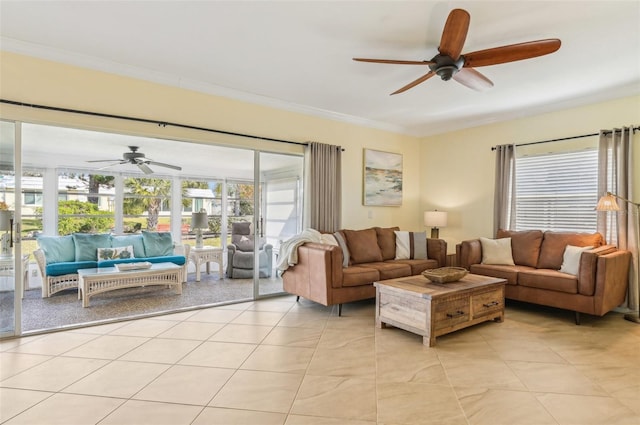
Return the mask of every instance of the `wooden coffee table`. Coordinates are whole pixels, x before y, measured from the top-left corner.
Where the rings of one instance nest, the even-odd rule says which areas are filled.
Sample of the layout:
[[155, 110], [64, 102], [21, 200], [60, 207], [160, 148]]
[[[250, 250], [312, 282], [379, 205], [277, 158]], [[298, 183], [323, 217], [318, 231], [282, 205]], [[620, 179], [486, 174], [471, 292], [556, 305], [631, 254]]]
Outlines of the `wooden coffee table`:
[[472, 274], [469, 274], [457, 282], [445, 283], [433, 283], [421, 275], [385, 280], [373, 283], [376, 288], [376, 327], [383, 328], [388, 324], [423, 336], [423, 345], [435, 346], [436, 337], [483, 322], [493, 320], [502, 322], [504, 317], [504, 286], [507, 280]]

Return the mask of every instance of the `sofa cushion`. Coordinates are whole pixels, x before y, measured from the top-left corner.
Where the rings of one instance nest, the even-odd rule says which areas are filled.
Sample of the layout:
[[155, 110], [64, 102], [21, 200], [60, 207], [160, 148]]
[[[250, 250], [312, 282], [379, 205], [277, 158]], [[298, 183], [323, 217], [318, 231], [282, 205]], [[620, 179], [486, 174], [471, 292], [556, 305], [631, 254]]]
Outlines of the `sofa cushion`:
[[512, 231], [500, 229], [497, 233], [497, 238], [511, 238], [511, 245], [513, 260], [516, 265], [523, 265], [536, 268], [543, 238], [543, 232], [539, 230], [517, 231]]
[[488, 276], [505, 279], [507, 280], [507, 284], [514, 285], [518, 284], [518, 272], [529, 270], [534, 270], [534, 268], [523, 266], [513, 265], [515, 266], [499, 265], [474, 264], [470, 266], [470, 273]]
[[63, 262], [48, 264], [45, 269], [47, 276], [60, 276], [68, 274], [76, 274], [78, 270], [82, 269], [91, 268], [97, 268], [97, 261], [82, 261], [78, 262], [74, 261], [71, 262]]
[[396, 252], [396, 236], [395, 231], [399, 230], [399, 227], [386, 228], [374, 227], [377, 235], [377, 240], [382, 256], [382, 260], [390, 260], [395, 258]]
[[562, 264], [564, 252], [567, 245], [571, 245], [580, 247], [589, 246], [596, 248], [603, 244], [603, 236], [599, 233], [590, 234], [586, 233], [566, 232], [560, 232], [546, 231], [544, 235], [539, 259], [538, 260], [537, 268], [542, 269], [560, 270]]
[[111, 247], [125, 247], [130, 245], [134, 247], [133, 248], [134, 256], [139, 258], [146, 257], [144, 246], [143, 236], [140, 234], [134, 234], [132, 235], [127, 235], [111, 236]]
[[358, 230], [342, 230], [342, 232], [345, 236], [350, 254], [351, 264], [369, 263], [382, 261], [382, 254], [377, 242], [377, 235], [375, 229], [371, 228], [370, 229]]
[[37, 239], [38, 244], [44, 253], [46, 264], [49, 264], [65, 262], [71, 262], [75, 261], [75, 247], [72, 235], [66, 236], [39, 236]]
[[133, 250], [133, 246], [129, 245], [131, 246], [120, 247], [98, 248], [97, 253], [97, 257], [98, 261], [101, 261], [115, 259], [124, 259], [135, 258]]
[[171, 234], [168, 232], [159, 232], [143, 231], [142, 234], [145, 250], [146, 257], [157, 257], [173, 255], [173, 244]]
[[169, 262], [181, 266], [185, 264], [186, 260], [185, 256], [175, 255], [170, 256], [141, 258], [115, 259], [111, 260], [99, 261], [97, 264], [98, 267], [111, 267], [117, 264], [129, 263], [138, 262], [149, 262], [155, 264], [165, 262]]
[[511, 238], [491, 239], [481, 237], [480, 240], [482, 247], [482, 264], [505, 265], [515, 265], [512, 254], [511, 243]]
[[376, 281], [379, 281], [380, 279], [379, 271], [375, 269], [366, 267], [357, 266], [353, 266], [345, 269], [343, 269], [343, 273], [342, 286], [347, 287], [369, 285]]
[[381, 280], [392, 279], [400, 277], [405, 277], [411, 275], [411, 269], [410, 265], [396, 262], [374, 262], [362, 265], [368, 268], [372, 268], [378, 270]]
[[75, 233], [73, 236], [75, 247], [75, 261], [97, 261], [97, 252], [98, 248], [104, 248], [111, 247], [111, 239], [109, 234], [95, 234]]
[[518, 285], [528, 287], [574, 294], [578, 294], [578, 281], [576, 276], [563, 273], [555, 270], [545, 269], [530, 269], [532, 270], [518, 272]]
[[567, 245], [563, 257], [563, 262], [560, 269], [560, 272], [566, 273], [574, 275], [578, 275], [580, 267], [580, 260], [583, 252], [592, 249], [592, 246], [582, 247], [578, 247], [570, 245]]
[[428, 269], [434, 269], [438, 267], [438, 261], [434, 259], [402, 259], [400, 260], [389, 260], [389, 262], [393, 262], [410, 265], [411, 269], [411, 275], [417, 275]]
[[395, 248], [396, 254], [394, 259], [398, 260], [405, 259], [428, 259], [427, 250], [426, 232], [419, 232], [395, 231], [396, 240], [396, 244]]

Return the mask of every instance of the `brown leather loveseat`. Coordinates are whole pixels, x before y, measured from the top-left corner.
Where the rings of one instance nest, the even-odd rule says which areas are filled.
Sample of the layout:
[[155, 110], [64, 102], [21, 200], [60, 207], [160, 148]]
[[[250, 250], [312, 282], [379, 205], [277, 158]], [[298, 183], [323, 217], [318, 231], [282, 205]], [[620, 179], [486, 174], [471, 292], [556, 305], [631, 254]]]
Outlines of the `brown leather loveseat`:
[[[483, 243], [489, 241], [478, 239], [464, 241], [456, 246], [456, 254], [458, 265], [467, 269], [472, 273], [507, 279], [505, 298], [575, 311], [576, 324], [580, 323], [580, 313], [584, 313], [601, 316], [623, 303], [627, 290], [631, 253], [604, 243], [604, 239], [600, 233], [591, 234], [570, 232], [558, 232], [533, 230], [521, 232], [498, 230], [497, 239], [510, 238], [513, 265], [483, 263]], [[577, 247], [593, 247], [577, 254], [575, 258], [575, 274], [566, 272], [565, 266], [569, 260], [569, 251]]]
[[420, 274], [424, 270], [445, 266], [447, 249], [446, 242], [440, 239], [429, 239], [425, 236], [419, 240], [426, 241], [426, 258], [418, 258], [396, 259], [396, 233], [400, 228], [384, 228], [376, 227], [362, 230], [342, 230], [334, 234], [337, 240], [343, 242], [345, 246], [308, 242], [298, 247], [298, 262], [286, 270], [282, 275], [285, 291], [327, 306], [338, 304], [340, 316], [343, 303], [367, 299], [376, 297], [373, 282], [388, 279]]

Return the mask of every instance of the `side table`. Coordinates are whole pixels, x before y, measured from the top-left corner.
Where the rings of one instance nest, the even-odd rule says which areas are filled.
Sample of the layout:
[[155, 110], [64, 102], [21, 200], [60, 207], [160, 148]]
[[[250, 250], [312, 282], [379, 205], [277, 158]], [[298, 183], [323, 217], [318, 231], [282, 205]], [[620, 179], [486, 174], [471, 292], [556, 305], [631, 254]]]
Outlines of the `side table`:
[[[14, 257], [2, 257], [0, 260], [0, 276], [14, 276]], [[24, 298], [24, 291], [29, 289], [29, 254], [22, 255], [23, 267], [23, 274], [24, 276], [23, 281], [22, 298]]]
[[209, 246], [205, 246], [201, 248], [192, 247], [190, 250], [190, 260], [195, 264], [196, 272], [196, 282], [201, 281], [201, 266], [204, 262], [206, 265], [206, 270], [207, 274], [210, 274], [210, 262], [217, 262], [219, 269], [219, 278], [223, 278], [223, 250], [220, 248]]

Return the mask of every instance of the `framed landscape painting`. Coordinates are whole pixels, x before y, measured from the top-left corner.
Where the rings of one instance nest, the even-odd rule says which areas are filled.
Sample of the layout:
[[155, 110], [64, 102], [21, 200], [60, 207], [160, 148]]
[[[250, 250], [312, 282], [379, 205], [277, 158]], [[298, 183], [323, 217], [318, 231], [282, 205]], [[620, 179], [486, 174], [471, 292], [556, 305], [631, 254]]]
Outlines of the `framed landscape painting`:
[[368, 149], [364, 149], [364, 154], [363, 169], [364, 173], [363, 180], [364, 184], [363, 193], [363, 204], [366, 206], [400, 206], [402, 203], [402, 187], [403, 181], [402, 176], [403, 168], [402, 155], [398, 154]]

